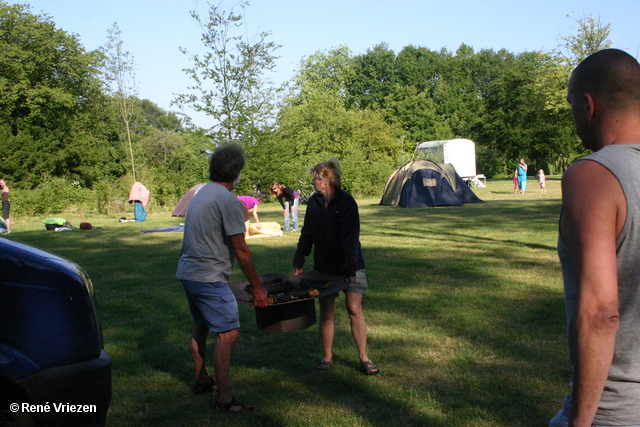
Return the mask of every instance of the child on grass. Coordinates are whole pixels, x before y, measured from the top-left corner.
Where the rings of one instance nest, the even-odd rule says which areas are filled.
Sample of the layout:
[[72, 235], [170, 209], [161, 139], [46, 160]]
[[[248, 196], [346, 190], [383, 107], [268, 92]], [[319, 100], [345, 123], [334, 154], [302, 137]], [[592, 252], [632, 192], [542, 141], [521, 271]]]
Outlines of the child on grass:
[[540, 192], [543, 193], [547, 192], [546, 191], [546, 179], [543, 168], [542, 170], [541, 168], [538, 173], [538, 180], [540, 188]]

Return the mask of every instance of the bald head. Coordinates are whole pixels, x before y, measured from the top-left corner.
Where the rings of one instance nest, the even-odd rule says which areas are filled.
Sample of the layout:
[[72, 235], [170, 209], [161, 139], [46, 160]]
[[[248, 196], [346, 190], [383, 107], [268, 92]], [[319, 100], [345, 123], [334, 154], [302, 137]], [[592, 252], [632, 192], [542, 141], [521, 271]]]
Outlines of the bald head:
[[572, 73], [569, 85], [569, 94], [575, 96], [581, 96], [586, 93], [591, 93], [608, 111], [628, 111], [633, 110], [640, 111], [640, 65], [637, 60], [627, 53], [618, 49], [606, 49], [593, 54], [581, 62]]

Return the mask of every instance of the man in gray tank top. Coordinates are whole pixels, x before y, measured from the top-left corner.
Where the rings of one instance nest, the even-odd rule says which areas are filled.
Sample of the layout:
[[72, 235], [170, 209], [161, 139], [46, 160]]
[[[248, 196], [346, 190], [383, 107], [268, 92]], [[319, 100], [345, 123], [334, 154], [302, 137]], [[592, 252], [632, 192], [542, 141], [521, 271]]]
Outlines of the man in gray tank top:
[[558, 248], [563, 272], [572, 372], [572, 389], [561, 411], [550, 421], [549, 426], [640, 426], [640, 65], [631, 55], [616, 49], [608, 49], [593, 54], [580, 63], [571, 75], [567, 99], [570, 104], [578, 135], [586, 147], [595, 153], [579, 160], [566, 170], [562, 179], [562, 209]]

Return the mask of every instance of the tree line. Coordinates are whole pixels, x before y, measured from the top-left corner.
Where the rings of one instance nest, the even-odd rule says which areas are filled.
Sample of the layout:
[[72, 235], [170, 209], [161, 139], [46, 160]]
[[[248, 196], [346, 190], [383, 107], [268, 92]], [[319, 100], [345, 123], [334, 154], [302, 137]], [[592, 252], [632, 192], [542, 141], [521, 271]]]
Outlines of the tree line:
[[[100, 211], [117, 210], [111, 203], [124, 198], [134, 180], [141, 181], [151, 190], [153, 202], [159, 205], [173, 205], [189, 187], [207, 180], [207, 154], [218, 144], [232, 140], [245, 146], [248, 162], [238, 191], [247, 194], [266, 189], [273, 179], [295, 187], [298, 180], [308, 180], [307, 167], [335, 155], [342, 161], [345, 189], [361, 196], [379, 196], [390, 173], [413, 157], [416, 145], [423, 141], [467, 138], [476, 142], [478, 171], [490, 177], [510, 177], [518, 158], [525, 157], [533, 169], [541, 168], [557, 174], [584, 153], [574, 132], [565, 93], [570, 71], [578, 60], [609, 45], [610, 26], [590, 16], [574, 18], [579, 24], [578, 34], [562, 38], [557, 50], [515, 53], [502, 50], [483, 49], [478, 51], [463, 43], [455, 52], [410, 45], [395, 53], [384, 42], [355, 55], [345, 45], [305, 56], [291, 81], [277, 88], [266, 77], [274, 67], [278, 47], [267, 31], [247, 40], [241, 12], [212, 5], [204, 18], [192, 11], [193, 19], [201, 26], [204, 53], [182, 52], [191, 58], [194, 67], [184, 70], [194, 83], [175, 99], [175, 107], [204, 111], [217, 120], [212, 129], [198, 129], [185, 114], [167, 111], [137, 96], [133, 58], [125, 51], [117, 24], [108, 30], [104, 48], [87, 52], [76, 35], [57, 28], [50, 16], [33, 14], [28, 5], [10, 5], [0, 0], [0, 136], [2, 143], [0, 174], [17, 188], [25, 191], [31, 210], [23, 206], [23, 214], [60, 210], [73, 203], [91, 203]], [[234, 7], [249, 7], [247, 1]]]

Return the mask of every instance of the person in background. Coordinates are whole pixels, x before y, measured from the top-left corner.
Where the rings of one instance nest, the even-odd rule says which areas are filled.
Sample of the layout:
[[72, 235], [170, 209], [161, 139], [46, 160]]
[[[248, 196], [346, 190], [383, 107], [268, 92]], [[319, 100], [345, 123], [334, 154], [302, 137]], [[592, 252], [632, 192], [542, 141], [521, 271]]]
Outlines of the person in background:
[[[251, 253], [245, 241], [245, 222], [243, 206], [231, 192], [236, 186], [245, 163], [244, 149], [236, 144], [225, 144], [216, 149], [210, 159], [210, 181], [199, 190], [190, 202], [186, 215], [183, 241], [176, 276], [181, 282], [185, 290], [194, 324], [190, 344], [190, 348], [196, 376], [193, 392], [197, 394], [212, 392], [217, 387], [216, 409], [225, 412], [241, 412], [256, 409], [243, 403], [232, 394], [229, 382], [229, 375], [232, 351], [239, 338], [239, 314], [236, 298], [227, 284], [233, 269], [234, 258], [236, 258], [251, 287], [254, 305], [260, 307], [267, 307], [267, 294], [254, 267]], [[217, 334], [213, 359], [216, 381], [209, 375], [205, 366], [206, 341], [209, 331]]]
[[577, 161], [564, 172], [562, 179], [562, 206], [559, 231], [558, 250], [563, 273], [569, 348], [572, 371], [571, 394], [566, 397], [562, 409], [548, 424], [554, 426], [640, 426], [640, 65], [634, 57], [619, 49], [605, 49], [589, 56], [576, 67], [570, 77], [567, 99], [570, 105], [577, 133], [586, 148], [595, 152]]
[[524, 158], [520, 158], [520, 160], [516, 168], [516, 171], [518, 183], [518, 187], [520, 194], [524, 194], [526, 187], [528, 165], [525, 162]]
[[543, 193], [547, 192], [546, 191], [546, 177], [543, 169], [540, 169], [537, 176], [540, 188], [540, 192]]
[[238, 196], [238, 198], [243, 204], [246, 210], [245, 213], [245, 219], [246, 233], [245, 238], [249, 238], [249, 231], [250, 215], [254, 215], [253, 216], [256, 222], [256, 227], [259, 231], [262, 227], [260, 221], [258, 217], [258, 206], [264, 201], [264, 197], [259, 193], [256, 197], [248, 196]]
[[6, 232], [10, 233], [11, 231], [10, 206], [9, 195], [10, 190], [6, 183], [5, 179], [0, 179], [1, 196], [2, 204], [2, 217], [6, 227]]
[[[342, 179], [338, 160], [334, 158], [326, 162], [320, 163], [311, 168], [312, 184], [317, 192], [311, 196], [308, 203], [304, 223], [293, 261], [293, 275], [300, 274], [306, 258], [314, 250], [314, 270], [344, 277], [351, 285], [345, 290], [347, 311], [349, 315], [352, 335], [356, 343], [362, 370], [366, 375], [377, 375], [381, 369], [369, 359], [367, 352], [367, 334], [365, 318], [362, 309], [362, 298], [367, 292], [367, 285], [364, 260], [359, 239], [360, 223], [357, 204], [351, 195], [341, 189]], [[323, 357], [315, 369], [325, 371], [331, 368], [333, 357], [332, 349], [334, 336], [335, 295], [320, 298], [320, 332], [323, 351]]]
[[284, 210], [284, 231], [290, 231], [290, 217], [293, 216], [293, 230], [294, 232], [298, 231], [298, 194], [288, 186], [282, 185], [274, 181], [271, 184], [269, 190], [271, 194], [277, 198]]
[[517, 169], [514, 173], [513, 178], [514, 190], [514, 194], [519, 192], [518, 180]]

